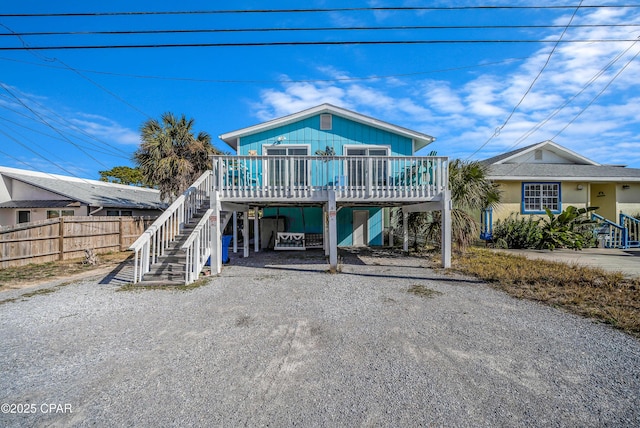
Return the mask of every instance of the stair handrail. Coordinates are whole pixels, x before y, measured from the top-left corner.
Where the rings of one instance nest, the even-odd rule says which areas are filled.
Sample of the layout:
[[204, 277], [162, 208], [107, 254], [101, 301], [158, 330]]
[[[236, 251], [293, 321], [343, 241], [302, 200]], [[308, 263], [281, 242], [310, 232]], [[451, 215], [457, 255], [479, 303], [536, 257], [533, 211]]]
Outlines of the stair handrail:
[[608, 232], [609, 242], [604, 244], [606, 248], [627, 248], [627, 229], [623, 226], [601, 216], [593, 212], [591, 215], [592, 220], [596, 220], [607, 225], [609, 228], [609, 234]]
[[211, 188], [211, 171], [206, 171], [157, 218], [154, 222], [127, 250], [135, 252], [134, 259], [134, 267], [133, 284], [141, 281], [144, 274], [148, 273], [152, 264], [157, 262], [159, 257], [163, 255], [171, 242], [180, 234], [185, 225], [208, 200]]
[[620, 212], [619, 216], [619, 220], [621, 225], [626, 228], [626, 240], [627, 248], [632, 247], [640, 246], [640, 219], [634, 217]]
[[214, 209], [208, 209], [202, 218], [198, 223], [181, 248], [185, 253], [186, 264], [185, 267], [185, 285], [189, 285], [195, 281], [206, 264], [207, 258], [211, 256], [211, 249], [210, 245], [211, 237], [211, 226], [210, 217], [214, 214]]

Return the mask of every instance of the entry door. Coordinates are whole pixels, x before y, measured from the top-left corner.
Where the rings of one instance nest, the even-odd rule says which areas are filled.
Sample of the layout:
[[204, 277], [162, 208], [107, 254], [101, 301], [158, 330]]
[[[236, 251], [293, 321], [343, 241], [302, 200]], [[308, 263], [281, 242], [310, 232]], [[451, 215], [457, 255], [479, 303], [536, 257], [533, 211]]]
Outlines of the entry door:
[[354, 210], [353, 213], [353, 246], [368, 246], [368, 227], [369, 211], [363, 210]]

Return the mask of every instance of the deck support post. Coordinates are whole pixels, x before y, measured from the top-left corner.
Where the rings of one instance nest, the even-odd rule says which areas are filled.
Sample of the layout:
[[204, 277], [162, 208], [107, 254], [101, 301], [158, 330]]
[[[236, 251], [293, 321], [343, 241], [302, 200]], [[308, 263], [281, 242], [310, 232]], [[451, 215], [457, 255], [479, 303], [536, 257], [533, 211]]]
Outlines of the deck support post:
[[255, 253], [259, 252], [260, 248], [259, 236], [259, 209], [256, 205], [256, 207], [254, 207], [254, 251]]
[[452, 213], [451, 215], [452, 208], [451, 193], [448, 188], [443, 191], [441, 218], [441, 255], [443, 268], [451, 268], [452, 238]]
[[329, 246], [329, 256], [330, 272], [337, 272], [338, 265], [337, 248], [337, 220], [336, 222], [337, 213], [336, 194], [334, 190], [329, 190], [329, 198], [327, 206], [328, 212], [328, 224]]
[[409, 243], [408, 226], [408, 212], [403, 208], [402, 212], [403, 218], [402, 216], [403, 236], [403, 250], [404, 252], [408, 252]]
[[210, 266], [212, 274], [220, 274], [222, 269], [222, 248], [220, 224], [220, 219], [221, 207], [219, 194], [216, 190], [211, 193], [210, 203], [210, 207], [213, 211], [210, 218], [210, 230], [211, 228], [210, 250], [211, 254], [210, 259]]
[[324, 203], [326, 204], [323, 204], [323, 249], [325, 253], [325, 256], [329, 256], [329, 243], [328, 220], [328, 203]]
[[244, 211], [243, 216], [243, 257], [248, 259], [249, 255], [249, 247], [250, 249], [249, 243], [250, 239], [249, 232], [249, 224], [248, 211]]
[[238, 247], [237, 240], [238, 236], [237, 225], [238, 227], [237, 218], [237, 211], [233, 211], [232, 219], [233, 223], [233, 250], [234, 254], [238, 252]]

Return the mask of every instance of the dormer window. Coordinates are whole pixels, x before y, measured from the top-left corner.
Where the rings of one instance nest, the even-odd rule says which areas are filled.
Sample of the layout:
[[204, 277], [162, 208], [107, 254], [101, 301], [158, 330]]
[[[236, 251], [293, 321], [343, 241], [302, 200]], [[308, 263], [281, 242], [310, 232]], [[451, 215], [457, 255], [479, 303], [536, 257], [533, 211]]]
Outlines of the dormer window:
[[332, 115], [330, 114], [321, 114], [320, 117], [320, 130], [332, 130]]

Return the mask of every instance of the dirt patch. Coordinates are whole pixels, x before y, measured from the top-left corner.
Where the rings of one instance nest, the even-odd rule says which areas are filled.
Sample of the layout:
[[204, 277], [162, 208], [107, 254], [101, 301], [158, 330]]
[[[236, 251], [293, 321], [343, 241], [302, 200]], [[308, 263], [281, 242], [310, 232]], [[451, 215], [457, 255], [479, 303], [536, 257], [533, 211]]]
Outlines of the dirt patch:
[[133, 253], [127, 252], [103, 254], [98, 256], [98, 263], [94, 265], [85, 263], [85, 259], [77, 259], [46, 263], [44, 264], [31, 264], [23, 266], [10, 268], [0, 269], [0, 292], [31, 287], [51, 282], [64, 281], [71, 281], [87, 277], [106, 274], [112, 270], [121, 263], [131, 257]]

